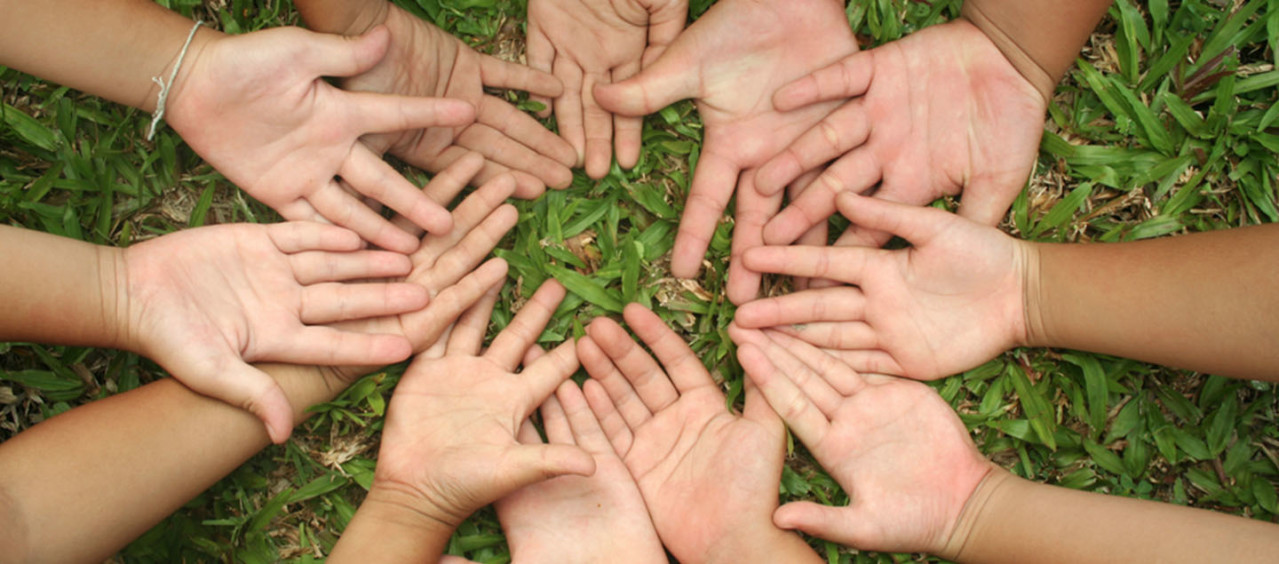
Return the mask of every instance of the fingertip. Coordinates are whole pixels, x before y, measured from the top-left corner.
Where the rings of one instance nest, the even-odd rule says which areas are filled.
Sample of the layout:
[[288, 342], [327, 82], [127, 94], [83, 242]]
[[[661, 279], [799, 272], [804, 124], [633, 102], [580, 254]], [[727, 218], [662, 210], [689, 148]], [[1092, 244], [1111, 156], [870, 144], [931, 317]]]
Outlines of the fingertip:
[[790, 217], [786, 210], [784, 210], [764, 225], [762, 234], [764, 243], [768, 245], [786, 245], [794, 242], [797, 237], [794, 235], [795, 229], [791, 227], [787, 221]]

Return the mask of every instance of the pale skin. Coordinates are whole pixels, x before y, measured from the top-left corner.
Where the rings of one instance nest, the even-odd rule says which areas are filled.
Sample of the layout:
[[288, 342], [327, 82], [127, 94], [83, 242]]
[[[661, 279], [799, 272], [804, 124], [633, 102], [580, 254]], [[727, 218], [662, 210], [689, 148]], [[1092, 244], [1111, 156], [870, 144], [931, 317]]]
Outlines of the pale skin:
[[[382, 202], [422, 228], [443, 233], [450, 228], [448, 211], [428, 197], [357, 140], [365, 134], [436, 127], [461, 127], [476, 119], [476, 107], [464, 101], [348, 93], [331, 86], [320, 77], [360, 74], [376, 66], [388, 51], [389, 31], [378, 28], [355, 40], [285, 28], [230, 37], [205, 27], [197, 30], [168, 95], [165, 120], [207, 161], [244, 190], [291, 220], [323, 220], [347, 227], [378, 246], [407, 254], [417, 247], [415, 238], [390, 224], [362, 203], [356, 195]], [[0, 63], [146, 111], [154, 110], [161, 90], [151, 77], [169, 78], [193, 23], [147, 0], [124, 0], [106, 3], [84, 0], [63, 0], [37, 3], [9, 1], [2, 5], [7, 16], [0, 34]]]
[[[642, 127], [642, 118], [611, 115], [594, 100], [594, 85], [623, 81], [639, 73], [642, 66], [655, 60], [683, 30], [688, 10], [686, 0], [534, 0], [528, 5], [527, 56], [530, 67], [554, 74], [565, 86], [564, 93], [553, 101], [559, 132], [573, 147], [588, 176], [599, 179], [608, 173], [614, 146], [619, 166], [632, 168], [639, 159]], [[550, 100], [538, 97], [533, 99], [550, 105]]]
[[737, 310], [736, 323], [745, 328], [771, 327], [831, 352], [858, 371], [934, 379], [970, 369], [1017, 345], [1073, 348], [1239, 378], [1274, 380], [1279, 372], [1279, 354], [1270, 338], [1279, 332], [1279, 294], [1267, 291], [1279, 277], [1279, 253], [1274, 245], [1279, 229], [1270, 225], [1128, 243], [1071, 245], [1033, 243], [1014, 239], [996, 230], [934, 208], [917, 208], [842, 193], [836, 202], [851, 221], [903, 237], [913, 246], [895, 251], [867, 248], [767, 247], [750, 251], [744, 259], [748, 267], [767, 272], [834, 279], [854, 286], [801, 292], [751, 303]]
[[662, 542], [680, 563], [752, 561], [819, 562], [820, 558], [800, 538], [776, 528], [771, 518], [778, 505], [778, 487], [784, 455], [785, 433], [781, 421], [755, 389], [748, 385], [744, 410], [739, 414], [726, 409], [722, 391], [686, 344], [652, 312], [634, 303], [625, 308], [624, 319], [656, 356], [656, 361], [614, 321], [599, 317], [587, 327], [587, 336], [578, 341], [579, 358], [591, 377], [582, 389], [604, 432], [637, 483]]
[[[753, 171], [836, 108], [836, 103], [817, 104], [785, 114], [773, 105], [772, 93], [787, 83], [834, 62], [858, 49], [840, 2], [828, 0], [729, 0], [717, 3], [682, 34], [657, 59], [634, 78], [610, 85], [596, 85], [594, 92], [597, 104], [616, 115], [641, 117], [682, 99], [695, 98], [705, 130], [704, 141], [680, 225], [670, 265], [674, 276], [689, 278], [696, 276], [712, 236], [731, 197], [753, 189]], [[730, 276], [729, 298], [738, 303], [754, 298], [759, 282], [757, 275], [737, 268]], [[738, 216], [750, 214], [766, 219], [774, 214], [780, 202], [758, 198], [746, 203], [739, 202]], [[763, 243], [758, 228], [754, 233], [739, 223], [733, 234], [754, 246]]]
[[[195, 393], [174, 380], [166, 379], [83, 406], [48, 420], [0, 444], [0, 541], [6, 548], [6, 556], [35, 561], [102, 561], [264, 448], [271, 441], [260, 420], [245, 410]], [[515, 220], [514, 209], [501, 203], [515, 187], [510, 177], [477, 191], [454, 210], [455, 229], [445, 236], [428, 235], [412, 258], [415, 265], [406, 282], [424, 286], [432, 301], [419, 311], [371, 321], [351, 322], [350, 329], [373, 333], [391, 332], [407, 340], [415, 354], [437, 357], [444, 349], [436, 343], [460, 315], [506, 278], [505, 263], [496, 259], [477, 267]], [[259, 368], [274, 379], [293, 408], [292, 419], [299, 422], [308, 417], [307, 407], [330, 400], [370, 368], [267, 365]], [[456, 193], [470, 178], [463, 175], [455, 186], [434, 185], [436, 194]], [[478, 169], [478, 155], [467, 158]]]
[[399, 383], [389, 407], [372, 488], [330, 556], [333, 562], [397, 561], [411, 562], [438, 561], [454, 529], [472, 512], [527, 485], [565, 474], [588, 476], [595, 472], [595, 459], [580, 447], [563, 444], [523, 444], [515, 438], [522, 422], [578, 368], [574, 344], [570, 341], [526, 364], [519, 374], [513, 373], [564, 296], [564, 289], [553, 281], [545, 283], [511, 323], [484, 352], [480, 350], [495, 296], [485, 300], [474, 314], [478, 321], [461, 320], [450, 336], [443, 358], [415, 360]]
[[1155, 502], [1121, 498], [1034, 483], [1016, 477], [986, 461], [977, 450], [963, 424], [936, 391], [915, 381], [886, 376], [860, 374], [821, 350], [781, 334], [731, 328], [744, 369], [796, 435], [852, 498], [848, 507], [830, 507], [801, 501], [783, 506], [773, 515], [776, 524], [863, 550], [927, 552], [949, 560], [968, 563], [1037, 562], [1234, 562], [1267, 560], [1279, 549], [1279, 528], [1274, 524]]
[[344, 35], [359, 35], [383, 24], [392, 36], [386, 56], [376, 65], [344, 80], [343, 87], [352, 90], [456, 99], [476, 107], [476, 122], [467, 124], [446, 124], [363, 138], [373, 151], [390, 153], [411, 164], [430, 171], [440, 171], [468, 152], [480, 152], [486, 159], [475, 180], [482, 183], [502, 173], [511, 173], [517, 180], [516, 197], [533, 198], [543, 193], [546, 187], [565, 188], [572, 180], [571, 168], [578, 160], [574, 147], [501, 98], [486, 94], [484, 88], [505, 88], [528, 91], [532, 95], [550, 98], [562, 96], [564, 89], [560, 81], [548, 73], [479, 53], [458, 39], [385, 0], [304, 0], [295, 2], [305, 24], [313, 30]]

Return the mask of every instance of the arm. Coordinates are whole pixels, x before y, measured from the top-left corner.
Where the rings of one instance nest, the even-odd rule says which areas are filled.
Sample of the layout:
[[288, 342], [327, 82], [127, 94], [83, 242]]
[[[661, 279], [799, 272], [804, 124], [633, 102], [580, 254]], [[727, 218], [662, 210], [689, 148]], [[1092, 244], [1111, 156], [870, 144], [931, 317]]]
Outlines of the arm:
[[1127, 357], [1165, 365], [1234, 377], [1274, 381], [1279, 378], [1279, 348], [1275, 347], [1279, 326], [1279, 226], [1265, 225], [1128, 243], [1072, 245], [1034, 244], [1039, 265], [1030, 264], [1026, 285], [1027, 327], [1026, 345], [1071, 348]]
[[960, 562], [983, 563], [1021, 562], [1064, 563], [1091, 562], [1261, 562], [1279, 553], [1279, 528], [1271, 523], [1163, 503], [1097, 494], [1030, 482], [998, 468], [990, 474], [969, 499], [947, 547], [938, 555]]
[[1113, 0], [1079, 0], [1065, 1], [1043, 0], [966, 0], [961, 8], [963, 17], [983, 31], [1013, 65], [1040, 93], [1046, 101], [1050, 100], [1057, 83], [1071, 66], [1085, 42]]

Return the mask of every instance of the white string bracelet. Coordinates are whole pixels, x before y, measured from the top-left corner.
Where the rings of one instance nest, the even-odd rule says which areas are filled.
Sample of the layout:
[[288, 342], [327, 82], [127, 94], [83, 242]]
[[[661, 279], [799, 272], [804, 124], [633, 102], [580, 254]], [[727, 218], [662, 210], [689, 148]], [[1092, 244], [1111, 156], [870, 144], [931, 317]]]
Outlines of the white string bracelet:
[[198, 28], [203, 25], [202, 21], [196, 21], [192, 27], [179, 54], [176, 62], [166, 83], [160, 76], [153, 76], [152, 81], [160, 86], [157, 103], [146, 139], [151, 142], [156, 132], [157, 126], [164, 116], [167, 99], [173, 84]]

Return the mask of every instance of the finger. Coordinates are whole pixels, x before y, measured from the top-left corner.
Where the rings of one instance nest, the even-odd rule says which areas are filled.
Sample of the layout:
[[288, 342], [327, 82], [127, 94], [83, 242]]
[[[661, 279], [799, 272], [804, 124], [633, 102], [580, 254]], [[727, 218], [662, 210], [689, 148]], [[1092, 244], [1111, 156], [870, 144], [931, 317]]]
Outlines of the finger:
[[533, 423], [531, 419], [524, 419], [516, 435], [517, 443], [529, 445], [544, 444], [542, 439]]
[[864, 95], [873, 79], [875, 49], [857, 52], [837, 62], [798, 79], [782, 87], [773, 95], [773, 103], [777, 110], [785, 112], [819, 102]]
[[593, 90], [595, 84], [610, 82], [608, 74], [588, 73], [584, 78], [581, 99], [585, 139], [585, 170], [590, 178], [599, 179], [608, 174], [612, 160], [613, 116], [598, 105], [594, 98]]
[[849, 225], [847, 229], [837, 238], [833, 246], [842, 247], [851, 247], [880, 248], [892, 238], [892, 234], [884, 231], [867, 229], [857, 225]]
[[587, 452], [575, 446], [563, 445], [519, 445], [508, 450], [494, 463], [494, 467], [504, 470], [506, 486], [499, 496], [504, 496], [529, 485], [564, 475], [591, 476], [595, 470], [594, 458]]
[[[423, 190], [436, 204], [447, 207], [456, 197], [476, 176], [483, 168], [485, 160], [481, 154], [469, 151], [464, 151], [463, 155], [434, 176]], [[476, 182], [483, 185], [482, 181]]]
[[917, 246], [927, 245], [939, 233], [949, 225], [954, 216], [946, 211], [928, 207], [922, 207], [892, 202], [879, 198], [868, 198], [849, 193], [843, 193], [835, 201], [840, 212], [854, 224], [865, 228], [884, 231], [903, 238]]
[[[509, 108], [520, 116], [502, 124], [485, 117], [484, 121], [465, 128], [457, 137], [456, 144], [470, 150], [479, 152], [492, 162], [535, 177], [547, 186], [563, 189], [571, 184], [573, 172], [568, 168], [576, 163], [576, 153], [570, 144], [534, 122], [538, 130], [524, 131], [526, 124], [521, 124], [521, 120], [533, 118]], [[511, 136], [524, 134], [543, 139], [522, 142]], [[486, 100], [481, 102], [482, 106], [502, 106], [506, 102]]]
[[757, 181], [759, 190], [767, 195], [779, 192], [788, 184], [805, 172], [815, 169], [864, 144], [871, 133], [871, 127], [861, 103], [855, 100], [841, 106], [813, 127], [804, 133], [779, 154], [760, 167]]
[[893, 376], [904, 376], [905, 372], [897, 361], [887, 352], [880, 350], [825, 350], [826, 353], [831, 355], [842, 361], [855, 371], [862, 374], [879, 374]]
[[[293, 409], [284, 392], [273, 378], [260, 370], [242, 362], [234, 361], [210, 378], [178, 378], [196, 392], [244, 409], [259, 418], [264, 424], [271, 441], [276, 444], [281, 444], [290, 436], [293, 426]], [[175, 377], [180, 373], [174, 372]]]
[[495, 285], [500, 285], [505, 279], [508, 267], [505, 261], [494, 258], [455, 281], [450, 281], [438, 287], [438, 293], [432, 299], [430, 305], [422, 311], [404, 315], [400, 317], [403, 333], [412, 344], [413, 352], [421, 352], [432, 346], [463, 312], [469, 309], [487, 292]]
[[520, 90], [535, 95], [550, 98], [559, 97], [564, 91], [564, 85], [544, 69], [504, 61], [488, 55], [480, 55], [480, 65], [481, 81], [486, 87], [504, 89]]
[[335, 182], [331, 182], [313, 193], [308, 198], [309, 203], [326, 219], [353, 231], [371, 243], [385, 249], [408, 254], [417, 248], [419, 241], [415, 236], [396, 227], [354, 197], [346, 193]]
[[582, 102], [584, 77], [582, 70], [576, 62], [566, 57], [558, 57], [555, 62], [553, 71], [555, 75], [565, 86], [565, 92], [554, 101], [554, 111], [559, 134], [573, 147], [575, 154], [575, 166], [580, 166], [584, 161], [586, 138]]
[[671, 259], [671, 273], [677, 277], [684, 278], [695, 277], [736, 185], [740, 171], [736, 165], [711, 153], [703, 153], [698, 163], [680, 222]]
[[[572, 429], [564, 410], [553, 393], [541, 406], [540, 411], [544, 428], [547, 438], [547, 442], [553, 444], [560, 444], [575, 445]], [[575, 385], [565, 380], [559, 387], [567, 385]]]
[[279, 251], [290, 254], [311, 251], [329, 251], [334, 252], [355, 251], [363, 248], [363, 242], [355, 232], [344, 228], [313, 221], [287, 221], [263, 226], [269, 238]]
[[480, 564], [463, 557], [450, 555], [442, 555], [439, 561], [439, 564]]
[[491, 321], [492, 313], [501, 291], [502, 285], [497, 284], [487, 290], [481, 298], [470, 308], [465, 311], [453, 325], [449, 335], [445, 353], [461, 356], [476, 356], [480, 353], [485, 335]]
[[806, 501], [788, 503], [780, 507], [774, 512], [773, 521], [780, 528], [790, 530], [799, 530], [809, 535], [849, 546], [861, 545], [859, 541], [868, 535], [860, 529], [876, 525], [849, 514], [852, 510], [847, 507], [840, 508], [821, 505]]
[[843, 401], [843, 395], [838, 392], [809, 365], [794, 355], [776, 341], [771, 339], [761, 331], [740, 329], [730, 326], [730, 334], [739, 347], [748, 346], [763, 354], [772, 368], [778, 371], [797, 387], [804, 395], [822, 414], [828, 420], [833, 418], [835, 412]]
[[425, 287], [411, 283], [323, 283], [305, 287], [302, 292], [299, 319], [306, 324], [325, 324], [340, 321], [395, 315], [421, 310], [428, 304], [429, 294]]
[[785, 423], [772, 407], [754, 382], [747, 376], [743, 381], [743, 385], [745, 397], [742, 414], [743, 418], [760, 424], [769, 428], [776, 428], [779, 435], [784, 431]]
[[795, 325], [781, 325], [774, 329], [821, 348], [835, 350], [858, 350], [875, 349], [879, 347], [878, 335], [867, 323], [856, 321], [843, 321], [824, 323], [820, 322]]
[[[539, 155], [555, 164], [567, 167], [575, 164], [577, 155], [569, 144], [528, 115], [520, 111], [508, 102], [493, 96], [486, 96], [481, 99], [479, 122], [499, 132], [504, 136], [534, 151]], [[499, 158], [499, 162], [520, 170], [526, 170], [531, 173], [538, 171], [521, 168], [516, 161], [508, 162]], [[552, 184], [551, 179], [547, 179], [547, 184]]]
[[539, 345], [535, 343], [528, 348], [523, 357], [520, 363], [522, 365], [529, 365], [546, 354], [546, 351]]
[[497, 335], [484, 355], [509, 371], [514, 371], [524, 354], [536, 341], [565, 295], [565, 288], [552, 278], [543, 283], [505, 329]]
[[687, 3], [681, 2], [668, 2], [656, 12], [650, 14], [648, 32], [648, 46], [645, 51], [643, 61], [643, 66], [648, 67], [673, 43], [680, 33], [684, 30], [688, 12]]
[[[829, 221], [820, 221], [797, 239], [795, 244], [803, 246], [828, 246]], [[792, 201], [796, 200], [810, 184], [824, 172], [825, 168], [817, 168], [802, 175], [788, 186], [788, 199]], [[834, 281], [814, 280], [802, 277], [792, 278], [793, 289], [799, 291], [814, 287], [828, 287], [827, 281], [834, 286]]]
[[527, 392], [526, 396], [532, 399], [532, 403], [525, 406], [524, 416], [546, 400], [563, 381], [567, 380], [579, 367], [575, 344], [571, 339], [556, 347], [533, 363], [524, 368], [519, 377]]
[[599, 422], [590, 407], [581, 388], [571, 381], [566, 381], [557, 388], [555, 397], [567, 420], [572, 433], [573, 443], [594, 454], [609, 452], [613, 452], [612, 447]]
[[[613, 141], [616, 158], [619, 166], [625, 169], [631, 169], [637, 164], [640, 155], [643, 124], [643, 119], [636, 117], [612, 116], [614, 135]], [[629, 79], [639, 72], [640, 66], [638, 61], [620, 65], [614, 69], [611, 76], [612, 82], [619, 82]], [[598, 102], [594, 100], [593, 87], [589, 95], [590, 104], [598, 108]], [[650, 37], [653, 30], [650, 26]]]
[[[480, 152], [482, 157], [488, 157], [482, 151], [469, 149], [459, 144], [446, 146], [443, 150], [413, 146], [393, 149], [392, 154], [412, 165], [434, 173], [439, 173], [463, 157], [474, 152]], [[520, 197], [529, 197], [541, 194], [545, 189], [545, 185], [540, 179], [522, 171], [513, 171], [508, 167], [495, 161], [486, 159], [482, 168], [473, 180], [477, 186], [503, 173], [509, 172], [515, 175], [520, 182], [519, 189]], [[487, 126], [477, 123], [465, 128], [461, 135], [465, 135], [473, 130], [482, 128], [495, 137], [501, 137], [498, 133]], [[565, 166], [556, 164], [569, 179], [571, 179], [571, 173]], [[453, 143], [461, 143], [459, 136]], [[526, 147], [522, 147], [524, 151], [532, 151]]]
[[293, 364], [331, 366], [380, 366], [406, 360], [412, 352], [411, 344], [404, 336], [384, 334], [368, 334], [341, 330], [325, 326], [305, 326], [288, 331], [287, 335], [280, 335], [264, 344], [263, 358], [253, 360], [271, 360]]
[[684, 340], [673, 331], [652, 311], [638, 304], [631, 303], [624, 310], [624, 318], [637, 335], [653, 352], [665, 369], [676, 389], [682, 394], [697, 388], [707, 386], [715, 388], [715, 383], [704, 366]]
[[751, 344], [746, 344], [738, 347], [738, 357], [747, 375], [758, 387], [769, 404], [803, 442], [811, 446], [819, 444], [825, 435], [830, 423], [826, 416], [821, 413], [808, 397], [773, 364], [772, 359], [757, 347]]
[[854, 150], [835, 162], [810, 185], [764, 228], [764, 242], [773, 245], [789, 244], [812, 227], [829, 219], [836, 211], [835, 199], [840, 194], [850, 192], [864, 192], [878, 182], [881, 172], [877, 159], [869, 150]]
[[293, 254], [288, 257], [289, 265], [298, 284], [307, 285], [323, 282], [332, 282], [348, 280], [399, 277], [407, 275], [412, 270], [412, 263], [408, 257], [402, 254], [382, 251], [360, 251], [340, 253], [312, 251]]
[[853, 247], [792, 247], [766, 246], [747, 250], [742, 257], [746, 267], [755, 271], [813, 278], [827, 278], [858, 285], [876, 253], [888, 253], [879, 249], [869, 249]]
[[960, 216], [981, 224], [989, 226], [997, 226], [1007, 213], [1009, 208], [1023, 187], [1019, 185], [999, 186], [994, 181], [973, 178], [964, 189], [962, 200], [958, 212]]
[[669, 50], [634, 77], [611, 85], [597, 85], [594, 94], [596, 100], [604, 109], [624, 116], [639, 117], [654, 113], [677, 101], [695, 97], [698, 92], [697, 60], [680, 52]]
[[802, 362], [839, 394], [845, 396], [852, 396], [864, 389], [866, 383], [864, 378], [844, 362], [810, 344], [780, 332], [766, 330], [762, 333], [772, 342]]
[[344, 161], [339, 173], [348, 184], [362, 194], [384, 204], [421, 228], [433, 233], [444, 233], [453, 227], [449, 211], [433, 201], [419, 188], [407, 180], [384, 161], [361, 144], [356, 144], [353, 148], [350, 157]]
[[[541, 30], [535, 20], [531, 20], [527, 23], [526, 44], [526, 57], [529, 68], [549, 74], [551, 72], [555, 54], [553, 45]], [[545, 109], [537, 113], [543, 119], [550, 116], [551, 110], [551, 99], [546, 96], [531, 95], [529, 100], [544, 104]]]
[[625, 392], [632, 389], [645, 408], [643, 413], [658, 412], [678, 399], [678, 392], [662, 367], [615, 322], [607, 318], [597, 318], [588, 325], [586, 331], [628, 383], [620, 394], [614, 394], [614, 387], [610, 381], [601, 380], [612, 396], [615, 404], [628, 416], [628, 422], [639, 422], [648, 417], [631, 418], [626, 410], [630, 407]]
[[759, 193], [755, 184], [756, 173], [748, 170], [741, 175], [741, 179], [737, 192], [737, 209], [731, 243], [731, 254], [728, 273], [727, 294], [729, 300], [735, 304], [742, 304], [755, 299], [758, 295], [762, 277], [758, 272], [746, 268], [740, 258], [747, 249], [763, 246], [763, 229], [768, 220], [776, 214], [781, 204], [781, 193], [769, 196]]
[[[626, 426], [637, 427], [652, 417], [652, 413], [646, 403], [636, 392], [632, 385], [617, 367], [614, 361], [591, 336], [588, 327], [588, 335], [578, 339], [578, 354], [583, 366], [592, 379], [597, 382], [610, 398], [609, 406]], [[666, 396], [655, 399], [668, 405], [677, 399], [674, 388], [666, 381]]]
[[596, 379], [584, 381], [582, 391], [591, 410], [616, 454], [620, 457], [624, 457], [633, 444], [633, 434], [628, 424], [611, 400], [610, 395]]
[[[416, 252], [411, 257], [418, 270], [433, 268], [437, 260], [446, 253], [473, 235], [478, 230], [484, 230], [479, 226], [487, 226], [494, 216], [514, 190], [514, 180], [508, 175], [502, 175], [487, 182], [461, 202], [452, 213], [453, 228], [449, 233], [441, 235], [433, 234], [424, 238]], [[487, 249], [482, 253], [487, 255]]]
[[734, 322], [744, 328], [760, 328], [809, 323], [859, 321], [864, 320], [865, 299], [860, 289], [849, 287], [837, 287], [822, 289], [812, 289], [776, 297], [758, 300], [742, 305], [735, 313]]
[[466, 101], [447, 98], [436, 98], [375, 93], [343, 91], [343, 99], [350, 111], [347, 116], [351, 129], [360, 135], [375, 133], [390, 133], [438, 127], [460, 127], [471, 123], [476, 119], [477, 109]]

